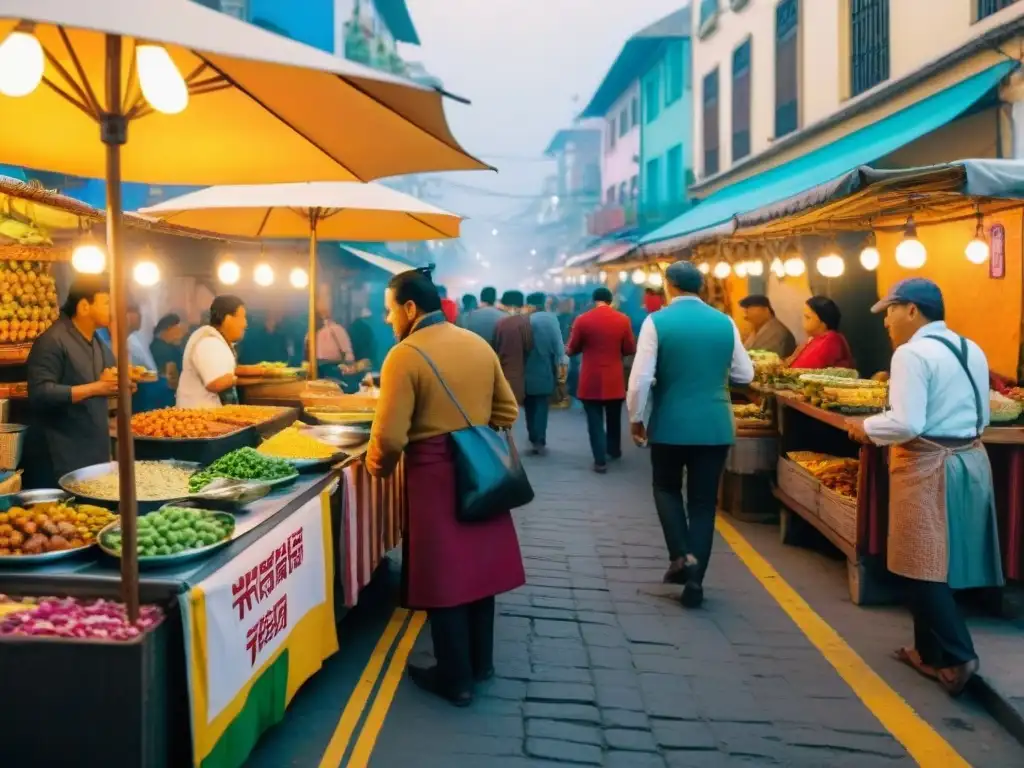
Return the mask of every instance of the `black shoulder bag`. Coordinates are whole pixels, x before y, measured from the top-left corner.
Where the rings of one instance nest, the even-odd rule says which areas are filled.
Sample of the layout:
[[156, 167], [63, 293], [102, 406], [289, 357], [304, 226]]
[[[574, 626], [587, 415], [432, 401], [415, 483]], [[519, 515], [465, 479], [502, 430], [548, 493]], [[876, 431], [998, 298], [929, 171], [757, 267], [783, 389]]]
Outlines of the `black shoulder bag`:
[[463, 523], [483, 522], [507, 511], [530, 503], [535, 495], [509, 430], [496, 431], [488, 426], [474, 426], [429, 355], [416, 346], [408, 344], [424, 358], [466, 422], [466, 427], [451, 433], [455, 448], [457, 491], [456, 518]]

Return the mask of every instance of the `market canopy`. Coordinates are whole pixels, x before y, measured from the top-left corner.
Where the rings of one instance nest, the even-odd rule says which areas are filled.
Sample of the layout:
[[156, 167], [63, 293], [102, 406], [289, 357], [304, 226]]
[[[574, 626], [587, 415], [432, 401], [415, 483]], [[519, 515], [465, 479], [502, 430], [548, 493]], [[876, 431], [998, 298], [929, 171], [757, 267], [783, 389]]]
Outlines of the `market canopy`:
[[874, 162], [913, 141], [956, 119], [981, 99], [1018, 65], [1015, 61], [1006, 61], [995, 65], [947, 89], [922, 100], [880, 121], [873, 123], [791, 161], [757, 174], [718, 191], [682, 215], [650, 233], [639, 242], [645, 253], [662, 253], [685, 249], [702, 241], [730, 234], [736, 229], [736, 217], [798, 196], [806, 191], [841, 179], [852, 170]]
[[183, 195], [143, 209], [139, 213], [176, 224], [226, 235], [253, 238], [309, 238], [311, 221], [315, 221], [317, 238], [324, 240], [378, 241], [416, 241], [459, 237], [461, 217], [381, 184], [350, 182], [312, 182], [287, 184], [214, 186]]
[[353, 247], [344, 243], [341, 247], [343, 251], [352, 255], [370, 265], [379, 268], [392, 275], [408, 271], [415, 268], [414, 266], [396, 258], [382, 255], [358, 248]]
[[[0, 0], [0, 41], [27, 21], [45, 51], [44, 84], [23, 97], [6, 99], [0, 130], [0, 162], [95, 178], [106, 176], [105, 148], [99, 137], [98, 117], [105, 109], [104, 75], [106, 34], [120, 36], [125, 53], [125, 108], [129, 117], [128, 140], [121, 148], [122, 180], [162, 184], [252, 183], [317, 180], [367, 180], [408, 173], [489, 168], [461, 148], [449, 130], [439, 91], [319, 51], [187, 0], [88, 0]], [[152, 110], [141, 95], [135, 53], [141, 43], [161, 43], [186, 81], [190, 97], [187, 108], [173, 115]]]

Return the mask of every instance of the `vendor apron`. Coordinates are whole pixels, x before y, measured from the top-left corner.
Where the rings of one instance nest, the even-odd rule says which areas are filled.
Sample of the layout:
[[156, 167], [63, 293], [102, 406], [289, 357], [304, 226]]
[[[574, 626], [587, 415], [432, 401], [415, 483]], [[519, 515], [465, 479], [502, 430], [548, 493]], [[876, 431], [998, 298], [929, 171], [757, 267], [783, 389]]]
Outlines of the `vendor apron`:
[[979, 438], [984, 425], [981, 394], [967, 366], [967, 343], [962, 338], [960, 349], [943, 337], [928, 336], [950, 349], [969, 378], [974, 394], [976, 417], [976, 434], [975, 438], [955, 439], [920, 437], [902, 445], [892, 447], [890, 453], [890, 480], [887, 567], [894, 574], [921, 581], [947, 583], [954, 589], [1002, 585], [1002, 578], [991, 471], [987, 453]]

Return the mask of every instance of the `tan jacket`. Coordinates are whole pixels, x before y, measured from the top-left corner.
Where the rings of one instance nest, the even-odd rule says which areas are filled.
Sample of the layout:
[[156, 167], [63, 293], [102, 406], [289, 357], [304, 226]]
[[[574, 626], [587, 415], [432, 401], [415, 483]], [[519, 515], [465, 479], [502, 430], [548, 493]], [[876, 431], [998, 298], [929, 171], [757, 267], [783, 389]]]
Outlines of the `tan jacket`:
[[408, 443], [450, 433], [466, 427], [466, 422], [426, 361], [412, 346], [422, 349], [433, 361], [474, 426], [490, 425], [501, 428], [512, 427], [518, 415], [516, 400], [494, 351], [484, 339], [469, 331], [448, 323], [440, 323], [416, 331], [389, 351], [381, 371], [381, 389], [365, 462], [368, 471], [375, 476], [387, 476], [393, 471]]

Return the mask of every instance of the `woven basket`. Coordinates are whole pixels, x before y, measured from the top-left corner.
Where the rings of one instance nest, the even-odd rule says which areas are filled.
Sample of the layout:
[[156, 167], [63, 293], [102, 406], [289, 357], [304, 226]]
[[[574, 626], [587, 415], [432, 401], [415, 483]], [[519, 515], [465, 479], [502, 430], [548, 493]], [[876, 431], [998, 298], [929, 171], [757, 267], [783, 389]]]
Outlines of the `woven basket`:
[[842, 496], [823, 486], [820, 493], [818, 514], [821, 520], [841, 538], [851, 545], [856, 545], [857, 519], [857, 504], [856, 500]]
[[10, 424], [0, 424], [0, 469], [13, 470], [17, 468], [21, 460], [26, 432], [26, 427], [22, 425]]
[[819, 501], [821, 493], [821, 483], [808, 472], [792, 461], [784, 457], [780, 457], [777, 466], [777, 482], [779, 489], [816, 516], [819, 511]]
[[726, 466], [727, 471], [738, 474], [752, 474], [760, 472], [770, 472], [775, 466], [778, 454], [777, 437], [773, 434], [762, 437], [737, 437], [736, 441], [729, 451]]

